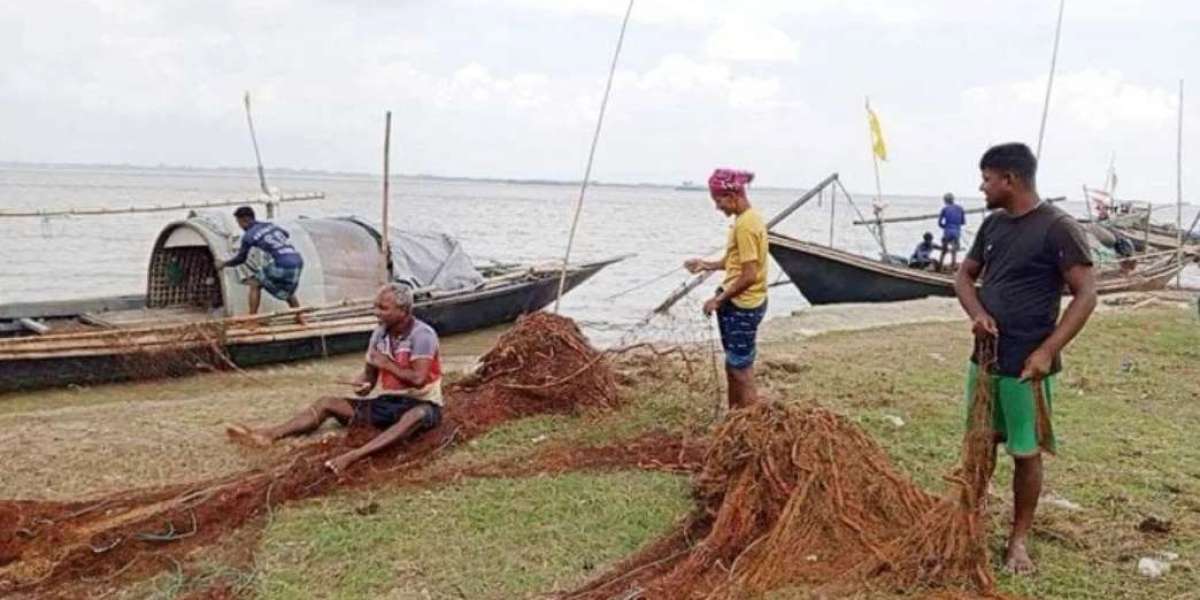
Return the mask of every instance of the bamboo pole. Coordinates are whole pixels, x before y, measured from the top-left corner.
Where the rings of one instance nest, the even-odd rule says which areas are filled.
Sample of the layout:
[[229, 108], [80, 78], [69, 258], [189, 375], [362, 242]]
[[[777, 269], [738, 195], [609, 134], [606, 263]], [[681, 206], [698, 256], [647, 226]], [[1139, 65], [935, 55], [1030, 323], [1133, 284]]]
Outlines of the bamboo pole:
[[271, 202], [284, 203], [325, 199], [325, 194], [320, 192], [312, 192], [275, 197], [270, 201], [262, 197], [248, 199], [207, 201], [201, 202], [146, 206], [131, 206], [126, 208], [88, 207], [53, 210], [0, 210], [0, 218], [20, 218], [29, 217], [36, 218], [66, 216], [99, 216], [178, 211], [252, 204], [267, 204]]
[[558, 313], [562, 296], [564, 292], [568, 266], [586, 191], [589, 183], [596, 150], [598, 143], [615, 73], [633, 6], [635, 0], [629, 0], [613, 56], [589, 152], [584, 174], [574, 212], [560, 274], [553, 312]]
[[[888, 255], [885, 239], [881, 212], [883, 204], [882, 197], [882, 191], [879, 164], [879, 158], [874, 148], [874, 140], [872, 137], [870, 145], [877, 193], [874, 205], [872, 208], [875, 218], [875, 224], [877, 232], [876, 236], [881, 248], [881, 251], [886, 261]], [[866, 108], [870, 115], [869, 97], [866, 100]], [[870, 130], [868, 135], [873, 135]]]
[[[835, 172], [824, 179], [816, 186], [806, 192], [790, 205], [770, 219], [765, 227], [769, 231], [817, 195], [828, 186], [836, 182], [840, 185], [839, 175]], [[676, 303], [709, 278], [715, 271], [707, 271], [697, 275], [674, 291], [652, 311], [652, 314], [661, 314], [666, 312]]]
[[244, 103], [249, 130], [255, 155], [257, 170], [261, 191], [268, 199], [266, 203], [267, 209], [267, 218], [275, 218], [275, 204], [270, 200], [271, 194], [265, 180], [265, 174], [262, 161], [251, 112], [251, 105], [250, 92], [247, 90], [244, 95]]
[[1035, 155], [1036, 159], [1040, 161], [1040, 156], [1042, 148], [1050, 103], [1053, 83], [1056, 69], [1056, 64], [1061, 34], [1061, 30], [1065, 5], [1065, 0], [1060, 0], [1060, 4], [1054, 40], [1049, 76], [1047, 85], [1043, 111], [1039, 128], [1037, 148]]
[[1085, 207], [1089, 221], [1094, 223], [1095, 221], [1091, 205], [1092, 203], [1088, 188], [1086, 184], [1082, 185], [1083, 196]]
[[380, 285], [386, 285], [388, 281], [388, 264], [390, 260], [389, 229], [389, 205], [390, 159], [391, 112], [387, 111], [385, 115], [385, 133], [383, 153], [383, 180], [382, 201], [381, 234], [380, 249], [382, 257], [382, 263], [380, 269]]
[[[1181, 78], [1179, 82], [1177, 144], [1177, 213], [1176, 224], [1178, 243], [1178, 252], [1177, 256], [1179, 265], [1183, 265], [1183, 248], [1184, 234], [1182, 225], [1182, 148], [1184, 82]], [[1181, 272], [1177, 274], [1176, 287], [1182, 286], [1182, 277]]]
[[836, 213], [835, 208], [837, 197], [837, 188], [831, 188], [830, 192], [829, 241], [829, 247], [834, 247], [835, 223], [835, 219]]

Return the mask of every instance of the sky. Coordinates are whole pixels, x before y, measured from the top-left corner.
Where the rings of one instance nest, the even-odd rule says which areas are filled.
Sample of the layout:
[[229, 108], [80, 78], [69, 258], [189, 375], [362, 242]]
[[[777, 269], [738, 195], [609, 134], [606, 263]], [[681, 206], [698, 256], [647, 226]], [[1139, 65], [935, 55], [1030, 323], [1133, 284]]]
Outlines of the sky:
[[[377, 173], [381, 171], [384, 112], [393, 111], [392, 172], [464, 176], [580, 180], [626, 3], [622, 0], [226, 1], [44, 0], [0, 3], [0, 161], [253, 167], [241, 96], [249, 90], [265, 166]], [[975, 194], [978, 157], [989, 145], [1014, 140], [1036, 145], [1058, 9], [1056, 0], [635, 0], [592, 176], [612, 183], [702, 181], [716, 165], [754, 170], [759, 185], [805, 188], [837, 170], [851, 190], [875, 188], [864, 103], [868, 96], [882, 124], [890, 156], [879, 168], [885, 194]], [[1200, 201], [1200, 2], [1192, 0], [1068, 0], [1038, 183], [1044, 195], [1078, 195], [1082, 184], [1099, 185], [1114, 155], [1120, 195], [1162, 202], [1174, 200], [1179, 80], [1192, 87], [1184, 90], [1184, 193]]]

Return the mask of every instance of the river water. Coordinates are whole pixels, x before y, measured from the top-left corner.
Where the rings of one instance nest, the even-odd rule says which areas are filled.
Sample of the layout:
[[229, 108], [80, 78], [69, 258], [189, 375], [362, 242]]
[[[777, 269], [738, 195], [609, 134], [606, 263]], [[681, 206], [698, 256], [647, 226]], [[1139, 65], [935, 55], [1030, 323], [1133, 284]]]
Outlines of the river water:
[[[683, 260], [721, 246], [729, 223], [702, 191], [679, 191], [669, 187], [600, 185], [589, 188], [572, 256], [572, 262], [629, 254], [635, 255], [606, 269], [564, 298], [562, 311], [582, 322], [594, 337], [614, 341], [688, 277], [679, 267]], [[0, 303], [60, 299], [144, 292], [148, 259], [155, 237], [165, 224], [186, 215], [183, 210], [148, 214], [49, 218], [0, 218]], [[565, 247], [578, 186], [396, 178], [392, 182], [392, 223], [403, 227], [436, 229], [457, 237], [476, 262], [560, 260]], [[255, 176], [247, 172], [167, 169], [0, 166], [0, 209], [145, 206], [253, 197], [259, 187]], [[378, 221], [382, 183], [372, 176], [306, 175], [269, 175], [271, 185], [284, 192], [324, 191], [326, 199], [283, 206], [283, 217], [355, 215]], [[776, 229], [782, 233], [825, 243], [830, 239], [830, 202], [813, 200]], [[865, 228], [851, 225], [857, 214], [841, 200], [835, 206], [834, 241], [839, 248], [877, 256], [879, 246]], [[938, 211], [942, 189], [928, 196], [886, 196], [887, 217]], [[935, 230], [934, 222], [894, 224], [886, 230], [890, 253], [907, 255], [925, 230]], [[800, 190], [751, 188], [751, 201], [768, 219], [800, 195]], [[770, 289], [769, 316], [787, 314], [807, 304], [794, 286], [782, 285]], [[968, 209], [983, 203], [974, 190], [954, 190]], [[1193, 267], [1185, 274], [1185, 284], [1200, 285], [1200, 273]], [[1083, 213], [1082, 202], [1061, 205], [1072, 213]], [[856, 198], [858, 207], [867, 212], [871, 203], [865, 195]], [[772, 263], [768, 276], [775, 282], [781, 271]], [[698, 301], [690, 301], [679, 310], [698, 310]], [[1174, 217], [1174, 210], [1155, 212], [1158, 218]], [[1197, 209], [1185, 206], [1188, 222]], [[973, 214], [967, 233], [979, 223]], [[636, 291], [613, 296], [643, 283]]]

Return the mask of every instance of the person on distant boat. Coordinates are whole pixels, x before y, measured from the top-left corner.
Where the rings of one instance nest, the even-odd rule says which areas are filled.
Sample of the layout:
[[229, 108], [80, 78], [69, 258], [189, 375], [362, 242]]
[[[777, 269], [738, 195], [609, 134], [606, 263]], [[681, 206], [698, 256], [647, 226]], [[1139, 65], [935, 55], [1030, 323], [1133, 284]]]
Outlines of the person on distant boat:
[[948, 192], [943, 197], [944, 205], [939, 216], [938, 224], [942, 231], [941, 250], [938, 261], [938, 271], [942, 271], [944, 267], [944, 259], [947, 251], [951, 252], [951, 271], [955, 271], [957, 267], [957, 254], [960, 248], [962, 228], [966, 223], [966, 217], [964, 209], [955, 203], [955, 196]]
[[[1004, 562], [1007, 570], [1017, 574], [1033, 573], [1034, 567], [1026, 545], [1042, 487], [1042, 451], [1055, 452], [1055, 442], [1051, 423], [1053, 382], [1061, 367], [1059, 354], [1084, 327], [1098, 300], [1091, 253], [1081, 228], [1070, 215], [1039, 198], [1035, 187], [1037, 160], [1026, 144], [1010, 143], [992, 147], [985, 152], [979, 164], [987, 209], [994, 211], [983, 222], [955, 278], [955, 291], [976, 335], [976, 347], [967, 373], [966, 402], [970, 406], [978, 376], [981, 344], [994, 345], [995, 361], [988, 374], [988, 387], [992, 390], [994, 443], [1003, 443], [1014, 460], [1014, 514]], [[1068, 289], [1073, 297], [1059, 319], [1064, 287]]]
[[[281, 425], [258, 429], [239, 424], [226, 425], [226, 432], [232, 439], [263, 448], [282, 438], [312, 432], [331, 418], [346, 426], [355, 422], [368, 424], [383, 431], [364, 445], [327, 461], [325, 466], [338, 475], [356, 461], [414, 435], [438, 426], [441, 421], [443, 403], [441, 367], [438, 336], [433, 327], [413, 317], [413, 296], [403, 284], [392, 283], [382, 287], [375, 297], [374, 312], [379, 324], [371, 336], [361, 373], [353, 380], [355, 397], [323, 397]], [[371, 397], [371, 392], [378, 387], [378, 393]]]
[[[246, 262], [250, 248], [257, 247], [270, 255], [270, 261], [254, 273], [254, 279], [247, 282], [249, 288], [249, 312], [257, 315], [261, 300], [261, 289], [265, 289], [273, 296], [284, 301], [292, 308], [299, 308], [300, 304], [295, 294], [299, 283], [303, 267], [302, 256], [288, 240], [289, 233], [273, 223], [256, 221], [254, 210], [248, 206], [241, 206], [233, 213], [243, 232], [239, 252], [229, 261], [215, 261], [216, 270], [240, 265]], [[297, 312], [296, 321], [304, 325], [304, 317]]]
[[930, 268], [934, 263], [932, 259], [932, 252], [937, 249], [942, 249], [944, 254], [944, 248], [933, 243], [933, 234], [929, 232], [924, 232], [922, 241], [916, 247], [908, 260], [908, 265], [910, 268], [926, 270]]
[[747, 407], [757, 401], [752, 367], [756, 356], [756, 333], [767, 309], [767, 273], [768, 241], [765, 223], [760, 213], [751, 206], [746, 194], [746, 185], [754, 179], [754, 173], [730, 169], [716, 169], [709, 179], [709, 191], [717, 209], [726, 215], [736, 217], [730, 230], [724, 256], [717, 260], [695, 258], [685, 261], [685, 268], [692, 273], [706, 271], [725, 270], [725, 278], [715, 295], [703, 304], [703, 311], [706, 316], [716, 313], [724, 352], [728, 387], [728, 403], [731, 408]]

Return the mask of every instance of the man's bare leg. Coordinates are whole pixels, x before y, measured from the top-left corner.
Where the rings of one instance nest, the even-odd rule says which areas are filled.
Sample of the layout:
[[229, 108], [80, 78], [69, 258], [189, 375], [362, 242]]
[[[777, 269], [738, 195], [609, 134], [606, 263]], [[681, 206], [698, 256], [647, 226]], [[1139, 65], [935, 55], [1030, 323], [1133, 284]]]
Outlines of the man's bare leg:
[[253, 429], [240, 424], [231, 424], [226, 426], [226, 431], [229, 436], [262, 447], [268, 446], [280, 438], [312, 432], [318, 428], [329, 418], [337, 418], [347, 422], [354, 417], [354, 409], [350, 402], [344, 398], [326, 397], [318, 400], [286, 422], [277, 426], [258, 429]]
[[753, 375], [753, 367], [751, 366], [741, 369], [734, 369], [727, 366], [726, 370], [729, 387], [729, 404], [731, 409], [748, 407], [755, 403], [757, 399]]
[[[294, 293], [288, 297], [286, 302], [290, 308], [295, 309], [300, 308], [300, 304]], [[306, 321], [303, 314], [297, 313], [295, 317], [296, 322], [301, 325], [306, 325]]]
[[430, 409], [424, 406], [420, 406], [404, 413], [398, 421], [362, 446], [338, 456], [326, 462], [325, 466], [335, 473], [339, 475], [353, 463], [369, 455], [408, 437], [415, 431]]
[[1043, 470], [1041, 454], [1030, 457], [1020, 458], [1014, 457], [1015, 468], [1013, 481], [1014, 503], [1014, 515], [1011, 533], [1006, 553], [1005, 568], [1015, 574], [1031, 574], [1036, 568], [1028, 554], [1027, 541], [1042, 488]]
[[[944, 260], [946, 252], [944, 247], [940, 250], [939, 257], [937, 262], [936, 271], [938, 272], [942, 272], [944, 267]], [[953, 268], [953, 258], [952, 260], [952, 270]]]
[[257, 314], [261, 303], [261, 286], [256, 282], [248, 282], [249, 290], [249, 314]]
[[956, 271], [958, 266], [957, 259], [957, 254], [958, 250], [953, 250], [951, 253], [951, 268], [950, 266], [952, 272]]

